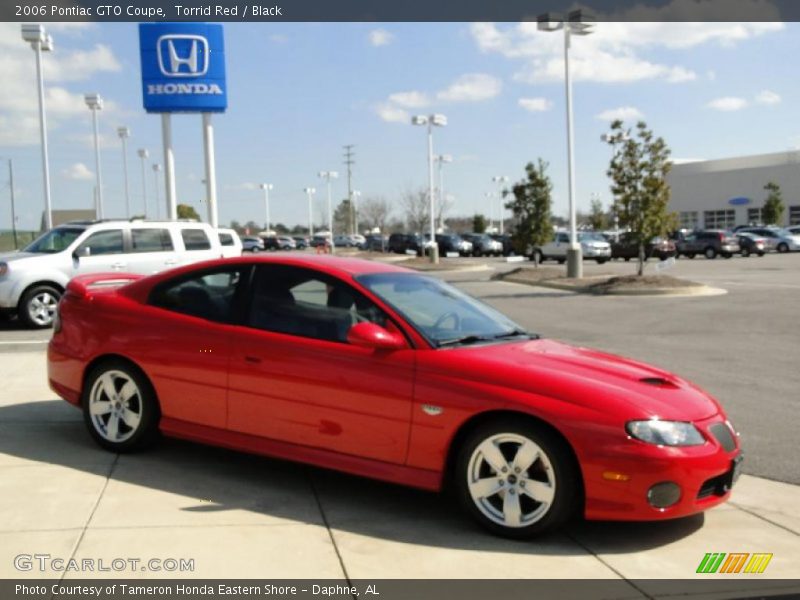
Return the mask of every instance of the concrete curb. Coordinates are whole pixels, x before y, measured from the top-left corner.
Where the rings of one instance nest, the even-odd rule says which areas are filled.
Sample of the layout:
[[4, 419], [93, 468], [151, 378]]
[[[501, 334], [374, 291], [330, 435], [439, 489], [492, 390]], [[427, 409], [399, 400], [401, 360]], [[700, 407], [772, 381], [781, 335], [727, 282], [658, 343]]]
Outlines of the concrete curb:
[[695, 286], [668, 288], [637, 289], [596, 292], [592, 290], [587, 286], [576, 286], [568, 284], [564, 284], [549, 280], [535, 282], [511, 276], [497, 279], [499, 281], [509, 282], [536, 287], [542, 287], [572, 292], [578, 294], [586, 294], [600, 296], [660, 296], [683, 297], [715, 296], [728, 294], [727, 290], [720, 288], [715, 288], [703, 285]]

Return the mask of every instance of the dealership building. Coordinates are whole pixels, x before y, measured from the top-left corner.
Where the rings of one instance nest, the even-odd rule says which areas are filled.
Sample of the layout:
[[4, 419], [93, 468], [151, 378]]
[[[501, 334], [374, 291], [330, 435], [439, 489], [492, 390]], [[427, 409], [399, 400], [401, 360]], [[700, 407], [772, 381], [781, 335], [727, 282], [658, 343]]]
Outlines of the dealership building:
[[768, 193], [763, 187], [771, 181], [780, 186], [785, 207], [782, 226], [800, 224], [800, 150], [777, 153], [713, 160], [697, 161], [674, 164], [668, 178], [671, 189], [670, 209], [678, 213], [681, 227], [690, 229], [699, 228], [729, 229], [738, 225], [761, 224], [761, 209]]

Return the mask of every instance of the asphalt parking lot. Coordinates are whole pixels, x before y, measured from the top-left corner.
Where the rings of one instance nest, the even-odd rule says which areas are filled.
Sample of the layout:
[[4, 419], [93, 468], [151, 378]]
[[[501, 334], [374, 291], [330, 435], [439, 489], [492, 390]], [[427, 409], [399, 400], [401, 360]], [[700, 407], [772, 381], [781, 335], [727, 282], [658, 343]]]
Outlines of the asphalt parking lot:
[[[325, 471], [171, 440], [146, 454], [118, 456], [99, 450], [86, 434], [79, 412], [54, 397], [45, 382], [44, 345], [50, 332], [30, 332], [6, 321], [0, 328], [0, 356], [5, 376], [0, 411], [0, 577], [42, 575], [15, 571], [12, 558], [20, 552], [43, 552], [62, 557], [194, 557], [197, 570], [174, 575], [198, 577], [261, 577], [400, 578], [429, 577], [675, 579], [692, 577], [705, 551], [774, 552], [766, 577], [795, 578], [800, 551], [800, 493], [794, 430], [800, 421], [798, 409], [800, 330], [795, 312], [800, 291], [800, 254], [746, 259], [679, 261], [669, 273], [727, 289], [727, 295], [690, 298], [593, 297], [488, 280], [492, 273], [518, 266], [495, 259], [486, 262], [492, 268], [439, 274], [545, 336], [628, 355], [670, 369], [702, 385], [721, 399], [743, 437], [748, 462], [730, 503], [704, 514], [673, 522], [639, 524], [578, 522], [563, 532], [530, 542], [513, 542], [488, 536], [454, 510], [449, 498]], [[587, 263], [586, 272], [632, 272], [633, 264], [618, 263], [599, 266]], [[136, 571], [125, 575], [157, 578], [165, 573]], [[645, 597], [649, 590], [631, 586], [631, 597]], [[67, 573], [66, 578], [88, 575]]]

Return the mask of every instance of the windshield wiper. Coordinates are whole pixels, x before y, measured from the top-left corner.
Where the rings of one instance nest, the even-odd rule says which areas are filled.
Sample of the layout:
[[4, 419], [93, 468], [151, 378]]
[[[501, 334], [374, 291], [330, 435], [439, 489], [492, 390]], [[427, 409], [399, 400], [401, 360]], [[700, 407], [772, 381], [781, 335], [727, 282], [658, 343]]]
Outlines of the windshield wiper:
[[523, 336], [528, 337], [531, 339], [536, 339], [539, 337], [537, 334], [533, 334], [521, 329], [514, 329], [514, 330], [493, 336], [491, 339], [504, 339], [514, 337]]
[[437, 347], [456, 345], [465, 345], [483, 342], [492, 341], [514, 337], [523, 336], [533, 339], [538, 338], [538, 335], [529, 333], [520, 329], [515, 329], [501, 334], [480, 336], [475, 334], [437, 341]]

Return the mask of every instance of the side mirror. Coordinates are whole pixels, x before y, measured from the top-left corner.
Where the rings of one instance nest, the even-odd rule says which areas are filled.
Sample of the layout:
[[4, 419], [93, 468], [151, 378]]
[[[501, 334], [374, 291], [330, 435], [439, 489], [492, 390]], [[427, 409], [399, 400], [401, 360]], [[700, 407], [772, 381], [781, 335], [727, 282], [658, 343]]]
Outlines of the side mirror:
[[384, 350], [399, 350], [407, 347], [405, 339], [399, 334], [393, 333], [376, 324], [368, 322], [363, 322], [352, 326], [349, 330], [347, 336], [348, 343], [356, 346]]
[[73, 256], [76, 260], [82, 257], [89, 257], [91, 254], [91, 248], [88, 246], [80, 247], [73, 252]]

